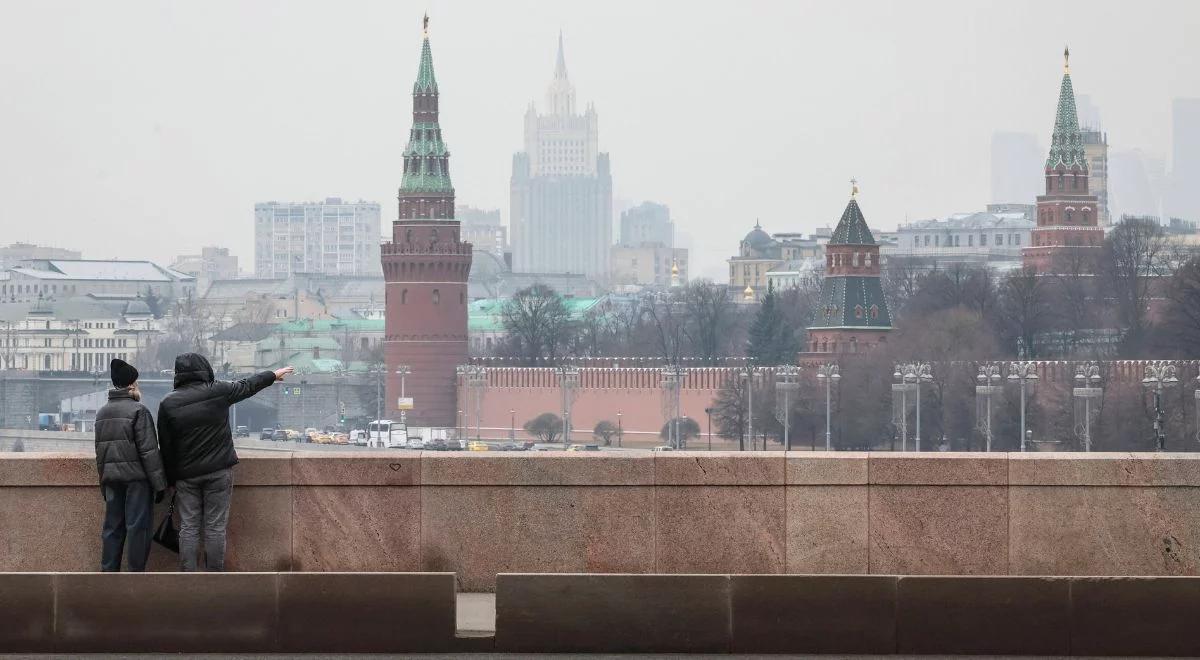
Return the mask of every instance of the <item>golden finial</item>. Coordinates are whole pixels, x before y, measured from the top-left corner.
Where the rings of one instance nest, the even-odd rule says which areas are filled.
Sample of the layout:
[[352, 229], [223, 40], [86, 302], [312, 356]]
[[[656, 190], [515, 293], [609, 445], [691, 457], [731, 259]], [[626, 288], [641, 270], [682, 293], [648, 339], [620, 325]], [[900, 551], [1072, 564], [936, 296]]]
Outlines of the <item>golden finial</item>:
[[1064, 46], [1064, 73], [1069, 73], [1070, 69], [1069, 68], [1069, 58], [1070, 54], [1069, 51], [1069, 47]]
[[427, 11], [423, 18], [423, 35], [426, 39], [429, 34], [429, 28], [428, 30], [429, 22], [429, 17]]
[[849, 181], [852, 185], [852, 190], [851, 195], [852, 199], [856, 197], [859, 191], [856, 178], [853, 178]]
[[743, 297], [745, 301], [750, 301], [754, 300], [754, 291], [752, 287], [748, 284], [743, 292]]

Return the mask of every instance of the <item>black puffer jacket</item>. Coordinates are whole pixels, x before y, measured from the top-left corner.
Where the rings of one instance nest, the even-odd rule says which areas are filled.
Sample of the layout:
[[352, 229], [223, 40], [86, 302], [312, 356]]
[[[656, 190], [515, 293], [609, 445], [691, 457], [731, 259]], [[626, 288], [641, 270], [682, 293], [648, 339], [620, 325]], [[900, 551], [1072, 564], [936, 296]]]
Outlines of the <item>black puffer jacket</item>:
[[214, 381], [214, 373], [206, 358], [193, 352], [177, 356], [175, 363], [174, 388], [160, 403], [158, 414], [158, 433], [168, 478], [172, 484], [179, 480], [207, 474], [233, 466], [238, 462], [229, 425], [229, 407], [252, 396], [275, 382], [274, 372], [266, 371], [238, 381]]
[[154, 424], [150, 411], [133, 397], [127, 389], [111, 389], [108, 393], [108, 402], [96, 413], [95, 428], [95, 443], [97, 467], [101, 484], [149, 481], [154, 491], [166, 490], [167, 483]]

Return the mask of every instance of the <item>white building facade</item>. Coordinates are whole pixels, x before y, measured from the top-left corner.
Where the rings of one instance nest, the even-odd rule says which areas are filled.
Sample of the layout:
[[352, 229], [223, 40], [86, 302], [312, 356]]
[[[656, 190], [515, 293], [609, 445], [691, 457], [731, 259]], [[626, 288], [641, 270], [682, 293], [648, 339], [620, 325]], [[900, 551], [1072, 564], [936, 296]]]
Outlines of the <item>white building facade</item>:
[[296, 273], [318, 273], [330, 275], [382, 275], [380, 254], [381, 232], [381, 211], [379, 203], [362, 201], [346, 202], [339, 198], [328, 198], [321, 202], [268, 202], [255, 204], [255, 277], [280, 280]]
[[514, 155], [510, 194], [510, 217], [513, 258], [512, 271], [526, 273], [574, 273], [601, 279], [607, 278], [612, 240], [612, 182], [608, 154], [598, 151], [598, 118], [594, 107], [590, 105], [581, 115], [576, 112], [574, 87], [568, 79], [560, 35], [556, 70], [546, 95], [546, 114], [539, 114], [531, 103], [525, 115], [525, 151]]
[[141, 301], [102, 301], [87, 297], [31, 304], [9, 303], [0, 306], [0, 368], [44, 372], [64, 371], [97, 373], [107, 372], [111, 359], [118, 358], [133, 363], [146, 361], [137, 359], [139, 355], [149, 355], [161, 333], [160, 321], [154, 318], [146, 304]]
[[987, 212], [965, 213], [954, 214], [945, 219], [934, 219], [912, 222], [898, 228], [896, 246], [883, 248], [884, 257], [914, 257], [940, 263], [971, 263], [990, 264], [1002, 270], [1019, 267], [1022, 261], [1022, 248], [1030, 245], [1030, 235], [1036, 223], [1031, 219], [1034, 207], [1027, 205], [990, 205]]

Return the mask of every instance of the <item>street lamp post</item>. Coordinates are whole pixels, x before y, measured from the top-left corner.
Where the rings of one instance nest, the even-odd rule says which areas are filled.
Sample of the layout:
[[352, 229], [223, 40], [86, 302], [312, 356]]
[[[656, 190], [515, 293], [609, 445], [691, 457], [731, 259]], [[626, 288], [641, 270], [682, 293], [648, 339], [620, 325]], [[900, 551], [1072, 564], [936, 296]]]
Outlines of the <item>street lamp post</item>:
[[667, 424], [668, 434], [668, 445], [676, 449], [683, 449], [679, 429], [680, 405], [680, 392], [685, 374], [684, 370], [676, 365], [666, 366], [661, 370], [662, 378], [662, 386], [669, 398], [666, 402], [668, 418]]
[[977, 424], [984, 435], [986, 452], [990, 452], [993, 438], [992, 415], [992, 405], [993, 397], [997, 392], [1001, 378], [1001, 368], [999, 364], [993, 363], [987, 363], [979, 366], [979, 372], [976, 379], [980, 384], [976, 386], [977, 403], [982, 396], [985, 406], [984, 415], [980, 416], [977, 404]]
[[1160, 362], [1147, 365], [1145, 369], [1145, 375], [1142, 382], [1145, 387], [1153, 392], [1155, 413], [1154, 430], [1158, 451], [1165, 451], [1166, 436], [1165, 431], [1165, 412], [1162, 406], [1162, 396], [1164, 385], [1177, 384], [1176, 368], [1174, 364]]
[[[706, 407], [705, 411], [707, 418], [708, 451], [712, 452], [712, 432], [711, 421], [712, 407]], [[1198, 400], [1200, 400], [1200, 395], [1198, 395]]]
[[902, 447], [906, 448], [907, 415], [906, 398], [907, 392], [910, 388], [915, 390], [916, 394], [915, 405], [915, 450], [919, 452], [921, 448], [921, 434], [920, 430], [921, 410], [920, 384], [932, 381], [931, 365], [927, 363], [898, 363], [892, 376], [900, 381], [902, 402], [901, 413], [904, 420], [902, 427], [904, 431], [904, 440]]
[[515, 409], [510, 409], [510, 437], [509, 435], [510, 442], [515, 442]]
[[1026, 395], [1027, 383], [1038, 381], [1039, 377], [1036, 371], [1036, 363], [1028, 361], [1011, 362], [1009, 367], [1008, 380], [1019, 383], [1020, 391], [1020, 450], [1023, 452], [1027, 451], [1026, 408]]
[[622, 416], [622, 412], [618, 411], [617, 415], [618, 421], [618, 447], [623, 447], [623, 435]]
[[776, 390], [783, 392], [784, 424], [784, 441], [785, 451], [791, 451], [790, 432], [790, 392], [798, 389], [799, 385], [798, 381], [799, 367], [795, 365], [782, 365], [776, 371]]
[[[406, 378], [411, 372], [410, 366], [405, 365], [398, 365], [394, 374], [400, 376], [401, 387], [400, 398], [406, 398]], [[406, 429], [405, 431], [407, 434], [406, 409], [400, 409], [400, 418], [401, 424]]]
[[825, 451], [831, 451], [831, 387], [834, 382], [840, 381], [840, 371], [838, 365], [833, 363], [825, 363], [818, 366], [817, 374], [817, 378], [825, 382], [826, 404], [826, 416]]
[[[1097, 405], [1102, 395], [1101, 377], [1097, 363], [1088, 363], [1077, 367], [1075, 377], [1075, 386], [1072, 393], [1076, 401], [1075, 411], [1077, 419], [1074, 430], [1081, 441], [1085, 452], [1090, 452], [1092, 436], [1091, 425], [1093, 410], [1092, 400], [1096, 400]], [[1081, 411], [1082, 419], [1078, 418]]]
[[[753, 392], [755, 381], [759, 375], [752, 364], [744, 369], [738, 376], [746, 382], [748, 403], [747, 401], [747, 433], [752, 446], [754, 442], [753, 429]], [[744, 442], [739, 450], [745, 450]]]
[[562, 408], [564, 412], [562, 421], [563, 429], [563, 438], [564, 445], [569, 445], [571, 441], [571, 432], [572, 428], [571, 411], [573, 391], [578, 384], [580, 371], [578, 367], [571, 365], [564, 365], [559, 368], [559, 377], [563, 403]]

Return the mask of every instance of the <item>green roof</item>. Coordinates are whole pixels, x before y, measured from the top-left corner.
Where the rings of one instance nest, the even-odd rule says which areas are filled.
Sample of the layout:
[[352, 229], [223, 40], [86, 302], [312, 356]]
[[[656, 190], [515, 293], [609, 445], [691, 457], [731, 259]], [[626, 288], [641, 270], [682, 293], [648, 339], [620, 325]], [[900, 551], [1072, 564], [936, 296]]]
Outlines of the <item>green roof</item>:
[[855, 198], [852, 197], [844, 211], [828, 243], [830, 245], [875, 245], [876, 243]]
[[257, 342], [256, 351], [282, 351], [319, 349], [336, 351], [341, 349], [341, 345], [331, 337], [272, 337]]
[[814, 320], [810, 328], [858, 328], [889, 329], [891, 325], [890, 312], [883, 294], [879, 276], [828, 276], [823, 280], [820, 302], [814, 314]]
[[413, 94], [431, 93], [437, 94], [438, 90], [433, 67], [431, 51], [428, 37], [426, 36], [423, 41], [422, 49], [418, 73], [413, 89]]
[[1062, 79], [1052, 138], [1052, 146], [1045, 165], [1046, 169], [1055, 169], [1059, 168], [1087, 170], [1087, 162], [1078, 120], [1075, 98], [1069, 72], [1065, 72]]
[[277, 331], [281, 333], [305, 333], [310, 332], [318, 334], [332, 334], [342, 332], [383, 332], [385, 327], [385, 321], [381, 319], [313, 319], [309, 320], [294, 320], [278, 324]]
[[343, 371], [343, 364], [339, 359], [325, 358], [312, 358], [311, 353], [297, 352], [290, 354], [268, 366], [267, 369], [276, 369], [285, 366], [291, 366], [301, 373], [331, 373]]
[[[509, 299], [482, 299], [471, 302], [468, 308], [468, 330], [472, 332], [504, 332], [502, 313], [503, 307]], [[563, 300], [572, 320], [578, 320], [604, 300], [604, 298], [564, 298]]]

